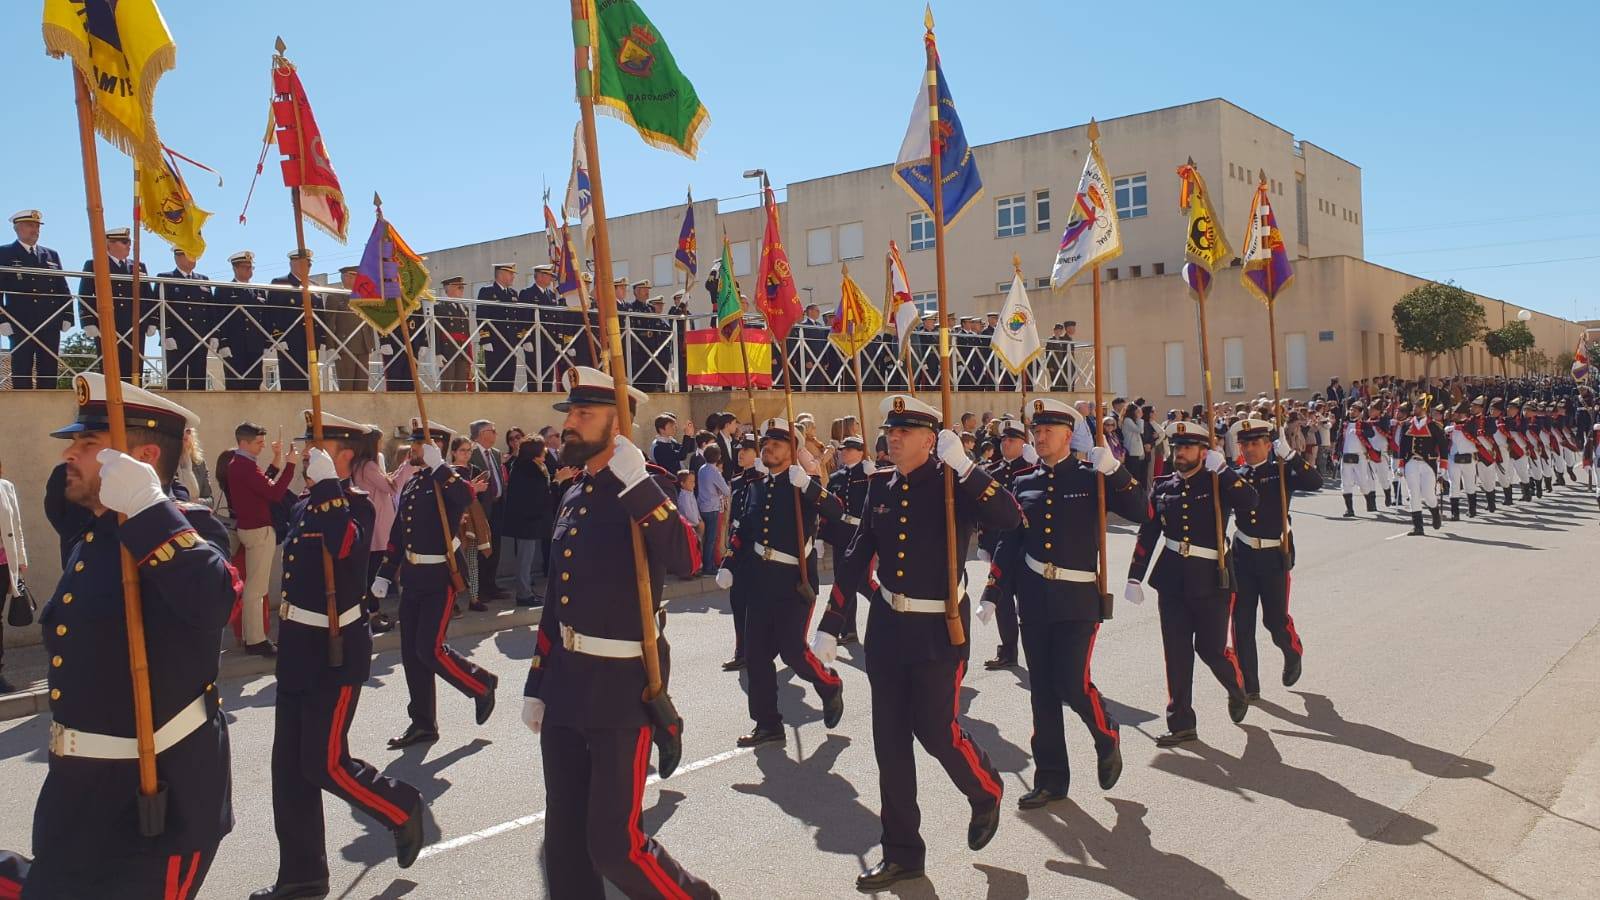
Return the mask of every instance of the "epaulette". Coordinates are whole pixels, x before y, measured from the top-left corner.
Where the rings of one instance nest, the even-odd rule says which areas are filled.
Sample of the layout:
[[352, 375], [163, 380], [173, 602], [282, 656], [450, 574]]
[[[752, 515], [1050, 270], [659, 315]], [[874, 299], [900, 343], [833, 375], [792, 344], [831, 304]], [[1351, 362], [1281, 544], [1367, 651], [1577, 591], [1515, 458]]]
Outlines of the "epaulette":
[[876, 469], [869, 478], [886, 477], [891, 476], [898, 471], [894, 466]]

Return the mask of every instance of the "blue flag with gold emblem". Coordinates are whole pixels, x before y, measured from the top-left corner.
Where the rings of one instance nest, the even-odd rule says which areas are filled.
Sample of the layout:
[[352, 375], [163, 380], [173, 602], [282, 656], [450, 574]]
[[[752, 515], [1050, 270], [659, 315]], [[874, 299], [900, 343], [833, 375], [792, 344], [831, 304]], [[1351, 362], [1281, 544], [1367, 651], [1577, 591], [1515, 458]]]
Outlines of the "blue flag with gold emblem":
[[697, 241], [693, 208], [692, 191], [686, 196], [686, 210], [674, 257], [674, 264], [686, 274], [688, 280], [692, 281], [697, 276]]
[[[924, 38], [932, 49], [936, 85], [937, 109], [930, 109], [925, 74], [920, 77], [910, 121], [894, 167], [894, 178], [932, 216], [934, 201], [932, 171], [932, 154], [938, 151], [943, 185], [943, 205], [945, 228], [951, 227], [983, 193], [982, 181], [972, 152], [968, 144], [939, 60], [931, 29]], [[937, 148], [931, 146], [930, 122], [938, 129], [939, 139]]]

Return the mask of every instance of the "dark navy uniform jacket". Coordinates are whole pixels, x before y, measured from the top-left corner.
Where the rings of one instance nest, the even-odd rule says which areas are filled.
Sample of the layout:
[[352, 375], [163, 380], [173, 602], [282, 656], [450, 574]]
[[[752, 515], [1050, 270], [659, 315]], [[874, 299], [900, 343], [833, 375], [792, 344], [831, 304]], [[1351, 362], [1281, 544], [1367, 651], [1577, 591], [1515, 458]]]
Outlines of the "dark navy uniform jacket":
[[[1022, 510], [1022, 526], [1002, 533], [994, 553], [986, 599], [995, 600], [991, 593], [1015, 592], [1022, 621], [1031, 625], [1062, 621], [1098, 621], [1102, 617], [1097, 583], [1045, 579], [1028, 566], [1023, 555], [1061, 568], [1093, 573], [1098, 569], [1098, 505], [1099, 479], [1091, 463], [1070, 457], [1053, 466], [1032, 466], [1012, 483], [1012, 491]], [[1146, 520], [1147, 506], [1131, 473], [1125, 465], [1105, 478], [1107, 511], [1137, 524]]]
[[[523, 329], [516, 326], [522, 323], [531, 323], [532, 315], [530, 310], [518, 307], [518, 291], [512, 288], [491, 284], [480, 288], [476, 298], [481, 301], [495, 301], [503, 305], [483, 306], [478, 308], [478, 318], [480, 325], [478, 345], [487, 352], [509, 352], [520, 345]], [[487, 325], [491, 322], [496, 325], [493, 329]]]
[[[132, 329], [132, 312], [133, 282], [113, 280], [111, 284], [114, 313], [119, 334]], [[83, 327], [99, 326], [98, 315], [97, 294], [94, 276], [80, 278], [79, 294], [82, 304]], [[108, 257], [110, 275], [131, 276], [133, 271], [131, 258], [121, 261]], [[153, 300], [156, 296], [155, 286], [147, 281], [140, 281], [140, 295], [143, 300]], [[153, 320], [154, 304], [142, 303], [140, 313], [141, 323], [149, 323]], [[84, 262], [83, 271], [92, 272], [94, 261], [90, 259]], [[141, 276], [148, 274], [146, 265], [141, 261], [138, 270]]]
[[[1407, 419], [1402, 425], [1399, 441], [1400, 445], [1400, 456], [1403, 461], [1414, 457], [1422, 459], [1437, 471], [1440, 457], [1448, 451], [1449, 440], [1442, 426], [1431, 420], [1425, 420], [1420, 423], [1415, 419]], [[1516, 446], [1514, 441], [1508, 441], [1508, 446]]]
[[[295, 365], [305, 367], [305, 323], [303, 318], [304, 306], [301, 290], [302, 284], [298, 277], [292, 273], [271, 279], [270, 284], [286, 286], [285, 290], [270, 291], [267, 296], [267, 304], [274, 309], [269, 313], [272, 321], [271, 328], [277, 341], [288, 344]], [[324, 304], [321, 296], [313, 292], [311, 299], [313, 313], [322, 309]], [[287, 372], [293, 367], [287, 360], [280, 363], [280, 372]], [[320, 342], [322, 329], [313, 321]]]
[[859, 520], [863, 519], [870, 479], [863, 462], [850, 467], [840, 467], [830, 474], [827, 483], [827, 491], [837, 497], [841, 508], [839, 515], [831, 515], [824, 509], [820, 529], [823, 539], [841, 555], [855, 535], [860, 521], [854, 524], [843, 521], [842, 516], [847, 515]]
[[[57, 327], [73, 325], [74, 320], [72, 295], [65, 276], [0, 272], [0, 293], [4, 294], [5, 308], [10, 315], [30, 330], [36, 330], [52, 320]], [[0, 267], [16, 267], [62, 269], [60, 258], [56, 251], [37, 244], [31, 253], [18, 240], [0, 247]], [[49, 339], [49, 333], [39, 333], [40, 339]], [[23, 336], [14, 333], [13, 344]]]
[[199, 697], [206, 697], [209, 721], [157, 757], [158, 778], [168, 786], [166, 832], [154, 839], [140, 838], [137, 812], [138, 762], [52, 756], [34, 817], [33, 846], [82, 845], [86, 852], [115, 853], [119, 849], [165, 854], [211, 847], [233, 828], [227, 727], [217, 704], [219, 641], [241, 587], [228, 555], [229, 535], [208, 509], [199, 505], [168, 501], [141, 512], [119, 527], [115, 513], [100, 514], [73, 548], [57, 589], [39, 616], [48, 658], [51, 718], [62, 726], [89, 733], [132, 738], [135, 730], [119, 552], [125, 546], [137, 564], [143, 608], [154, 725], [157, 729]]
[[[730, 562], [733, 554], [737, 552], [740, 542], [738, 535], [740, 514], [746, 507], [748, 491], [753, 484], [765, 478], [764, 470], [753, 467], [741, 471], [728, 480], [730, 488], [729, 509], [729, 520], [727, 532], [730, 549], [730, 554], [723, 562], [724, 567]], [[736, 581], [735, 589], [740, 588]]]
[[[1257, 466], [1239, 465], [1233, 470], [1241, 479], [1256, 491], [1258, 500], [1254, 507], [1237, 511], [1235, 532], [1259, 539], [1281, 540], [1284, 532], [1284, 512], [1287, 506], [1284, 496], [1284, 485], [1279, 478], [1278, 458], [1275, 450], [1269, 450], [1267, 459]], [[1248, 564], [1257, 570], [1283, 571], [1286, 563], [1292, 569], [1293, 561], [1292, 549], [1287, 559], [1281, 547], [1256, 549], [1235, 541], [1234, 546], [1240, 564]], [[1302, 453], [1283, 463], [1290, 497], [1294, 492], [1309, 493], [1320, 491], [1322, 484], [1321, 476]]]
[[[330, 479], [316, 483], [295, 505], [283, 547], [282, 602], [310, 612], [327, 615], [327, 603], [322, 557], [324, 547], [332, 559], [338, 613], [360, 606], [367, 587], [367, 571], [371, 537], [376, 515], [370, 496], [345, 481]], [[305, 691], [328, 686], [360, 685], [369, 678], [372, 643], [364, 612], [340, 628], [344, 662], [337, 668], [329, 668], [327, 629], [284, 619], [280, 625], [276, 668], [280, 691]]]
[[272, 330], [274, 312], [268, 311], [265, 292], [260, 289], [243, 287], [236, 283], [219, 284], [214, 293], [217, 319], [220, 324], [221, 345], [232, 351], [227, 360], [228, 365], [242, 375], [260, 358], [262, 349], [269, 342], [260, 329]]
[[[1027, 462], [1020, 454], [1015, 460], [1001, 459], [984, 467], [1003, 488], [1011, 491], [1017, 479], [1024, 475], [1035, 471], [1035, 464]], [[979, 531], [978, 546], [993, 556], [1001, 537], [1001, 531], [994, 529], [985, 528]]]
[[642, 658], [607, 658], [568, 650], [563, 643], [563, 626], [589, 637], [641, 642], [643, 634], [631, 544], [630, 522], [637, 522], [645, 543], [652, 600], [657, 613], [658, 643], [664, 685], [668, 677], [669, 659], [661, 601], [664, 575], [691, 575], [701, 562], [692, 530], [669, 498], [677, 489], [672, 478], [653, 466], [647, 479], [623, 494], [621, 482], [608, 468], [576, 478], [563, 496], [551, 539], [551, 575], [524, 696], [545, 701], [545, 723], [580, 728], [638, 728], [648, 722], [642, 698], [647, 683]]
[[180, 270], [175, 269], [169, 272], [159, 273], [158, 277], [184, 280], [192, 283], [179, 285], [169, 284], [155, 286], [169, 304], [169, 309], [177, 318], [168, 318], [164, 338], [170, 339], [180, 348], [194, 347], [201, 339], [205, 339], [220, 320], [220, 314], [214, 303], [208, 277], [197, 272], [186, 275]]
[[[943, 600], [948, 593], [943, 462], [931, 458], [906, 476], [893, 467], [879, 470], [871, 477], [864, 519], [843, 559], [836, 560], [834, 589], [820, 628], [837, 637], [845, 627], [843, 610], [847, 596], [868, 590], [867, 578], [873, 558], [877, 557], [876, 579], [888, 591], [920, 599]], [[871, 592], [867, 629], [868, 653], [885, 652], [901, 663], [966, 658], [971, 641], [952, 647], [943, 614], [894, 611], [879, 592]], [[1013, 529], [1022, 519], [1015, 499], [976, 464], [964, 480], [957, 479], [954, 493], [958, 564], [964, 564], [974, 526]], [[970, 604], [964, 591], [960, 615], [970, 635]]]
[[[801, 555], [796, 535], [795, 492], [787, 470], [775, 475], [767, 475], [751, 483], [745, 493], [743, 508], [735, 512], [737, 542], [731, 559], [724, 564], [739, 579], [752, 579], [756, 592], [747, 596], [775, 600], [795, 595], [798, 574], [796, 566], [765, 560], [755, 552], [754, 544], [796, 557]], [[838, 497], [822, 487], [820, 479], [813, 476], [801, 497], [801, 517], [807, 542], [814, 546], [806, 558], [808, 584], [815, 590], [818, 576], [815, 540], [818, 532], [819, 516], [838, 518], [843, 509]]]
[[[414, 565], [407, 562], [406, 551], [419, 555], [442, 556], [447, 553], [445, 524], [439, 514], [435, 491], [442, 492], [446, 512], [444, 519], [451, 525], [450, 539], [455, 541], [454, 528], [474, 499], [471, 485], [448, 465], [441, 465], [436, 470], [420, 469], [404, 485], [399, 496], [397, 516], [392, 526], [386, 555], [376, 574], [402, 586], [437, 587], [449, 584], [449, 566], [445, 563]], [[458, 547], [454, 550], [459, 571], [465, 572], [470, 561], [465, 548]]]
[[[1162, 537], [1215, 551], [1219, 545], [1213, 505], [1212, 475], [1202, 467], [1189, 479], [1175, 471], [1157, 480], [1153, 485], [1150, 506], [1152, 517], [1141, 526], [1128, 576], [1130, 581], [1142, 581]], [[1217, 560], [1185, 555], [1162, 545], [1149, 582], [1159, 592], [1195, 598], [1217, 594]], [[1222, 526], [1225, 532], [1229, 514], [1255, 509], [1259, 499], [1255, 489], [1232, 469], [1224, 468], [1217, 476], [1222, 505]]]

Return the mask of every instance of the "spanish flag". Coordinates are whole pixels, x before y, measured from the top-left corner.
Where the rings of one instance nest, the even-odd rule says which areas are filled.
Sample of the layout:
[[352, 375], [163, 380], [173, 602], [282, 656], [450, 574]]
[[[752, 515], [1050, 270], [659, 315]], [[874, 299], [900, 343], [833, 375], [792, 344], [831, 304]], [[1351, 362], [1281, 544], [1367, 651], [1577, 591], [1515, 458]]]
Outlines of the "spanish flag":
[[687, 368], [687, 384], [691, 387], [746, 387], [746, 367], [750, 373], [749, 387], [766, 390], [772, 386], [772, 348], [765, 328], [746, 327], [739, 329], [732, 340], [724, 340], [718, 329], [708, 328], [689, 331], [685, 333], [685, 348]]
[[97, 132], [121, 151], [157, 166], [161, 164], [161, 146], [153, 117], [153, 96], [160, 77], [176, 64], [176, 47], [154, 0], [44, 0], [43, 37], [47, 53], [53, 57], [69, 56], [93, 95], [93, 116]]

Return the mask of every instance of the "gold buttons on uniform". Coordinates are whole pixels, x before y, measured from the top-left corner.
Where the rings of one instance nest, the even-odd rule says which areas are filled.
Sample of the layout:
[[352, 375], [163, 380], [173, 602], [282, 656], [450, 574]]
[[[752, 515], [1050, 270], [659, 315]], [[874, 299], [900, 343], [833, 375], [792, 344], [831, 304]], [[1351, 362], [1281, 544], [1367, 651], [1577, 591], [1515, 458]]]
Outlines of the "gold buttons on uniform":
[[293, 554], [289, 554], [286, 559], [287, 562], [293, 562], [295, 558]]
[[1046, 535], [1052, 533], [1052, 528], [1047, 526], [1043, 530]]
[[578, 510], [578, 515], [586, 515], [587, 511], [587, 507], [580, 507]]
[[570, 548], [563, 550], [563, 558], [569, 558], [572, 556], [572, 552]]
[[70, 604], [74, 601], [74, 596], [70, 591], [62, 595], [61, 600], [63, 604]]
[[904, 577], [905, 574], [903, 570], [896, 570], [897, 577]]
[[570, 580], [570, 572], [563, 572], [561, 575], [561, 580], [566, 581]]
[[92, 531], [85, 534], [84, 539], [86, 543], [91, 543], [95, 540], [95, 535]]
[[904, 559], [906, 555], [904, 551], [897, 551], [897, 558]]
[[898, 540], [903, 542], [907, 540], [907, 535], [904, 533], [898, 533]]
[[51, 689], [50, 696], [51, 700], [59, 700], [61, 696], [61, 691], [58, 689]]
[[568, 532], [569, 536], [576, 536], [578, 533], [578, 529], [575, 527], [571, 527]]
[[1047, 550], [1052, 549], [1052, 544], [1049, 542], [1045, 542], [1043, 546]]
[[568, 605], [570, 597], [565, 595], [561, 597], [559, 602], [563, 605]]
[[74, 564], [74, 572], [81, 572], [85, 567], [84, 562], [79, 561]]
[[900, 523], [904, 524], [908, 522], [908, 517], [902, 515], [899, 519]]
[[584, 493], [592, 493], [593, 489], [592, 485], [586, 485], [584, 488]]
[[51, 663], [52, 667], [56, 667], [58, 668], [64, 663], [63, 656], [57, 655], [52, 657]]
[[68, 627], [64, 624], [58, 624], [55, 630], [56, 636], [65, 636], [68, 632]]

